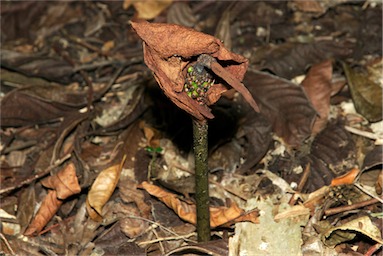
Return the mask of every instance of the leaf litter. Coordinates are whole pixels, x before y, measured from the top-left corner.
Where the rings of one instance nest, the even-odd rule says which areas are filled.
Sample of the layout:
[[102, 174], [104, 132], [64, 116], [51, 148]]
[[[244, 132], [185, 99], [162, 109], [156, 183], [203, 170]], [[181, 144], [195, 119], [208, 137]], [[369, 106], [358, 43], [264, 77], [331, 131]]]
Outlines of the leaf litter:
[[[216, 255], [275, 254], [282, 252], [297, 255], [380, 255], [382, 251], [382, 114], [381, 33], [382, 3], [374, 1], [339, 1], [327, 2], [294, 1], [222, 2], [125, 1], [121, 2], [72, 2], [54, 3], [2, 2], [1, 91], [1, 235], [1, 252], [10, 255], [171, 255], [187, 252]], [[199, 119], [210, 118], [209, 134], [210, 204], [213, 224], [212, 241], [202, 244], [196, 243], [194, 201], [194, 161], [192, 155], [190, 121], [186, 112]], [[185, 77], [197, 74], [189, 68], [202, 60], [211, 79], [205, 93], [193, 98], [192, 90]], [[204, 61], [197, 57], [211, 56]], [[158, 85], [164, 89], [165, 97], [159, 89]]]

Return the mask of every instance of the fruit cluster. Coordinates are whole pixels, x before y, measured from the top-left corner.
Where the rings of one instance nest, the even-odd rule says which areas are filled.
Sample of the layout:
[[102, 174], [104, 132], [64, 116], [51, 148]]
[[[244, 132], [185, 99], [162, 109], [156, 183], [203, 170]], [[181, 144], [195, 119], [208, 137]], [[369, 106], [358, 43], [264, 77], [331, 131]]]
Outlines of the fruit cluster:
[[212, 78], [211, 74], [205, 69], [203, 65], [197, 63], [197, 64], [188, 67], [187, 74], [185, 79], [184, 90], [188, 96], [194, 99], [201, 105], [206, 104], [206, 93], [210, 87], [214, 84], [214, 80]]

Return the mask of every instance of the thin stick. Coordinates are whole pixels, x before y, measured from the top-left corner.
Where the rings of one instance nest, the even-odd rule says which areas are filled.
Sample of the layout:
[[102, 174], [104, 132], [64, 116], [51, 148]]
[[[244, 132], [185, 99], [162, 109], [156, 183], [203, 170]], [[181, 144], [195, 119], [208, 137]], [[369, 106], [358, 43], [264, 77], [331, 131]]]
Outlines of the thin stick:
[[8, 241], [5, 236], [1, 233], [0, 232], [0, 236], [3, 241], [6, 245], [11, 254], [12, 255], [16, 255]]
[[195, 191], [196, 201], [197, 223], [197, 237], [199, 242], [205, 242], [210, 240], [210, 223], [209, 200], [209, 192], [208, 169], [208, 144], [207, 140], [208, 130], [208, 125], [206, 120], [201, 122], [193, 118], [193, 132], [194, 144], [195, 166]]
[[380, 202], [379, 201], [379, 200], [375, 198], [373, 198], [366, 201], [361, 202], [350, 205], [347, 205], [329, 209], [327, 210], [325, 210], [325, 215], [328, 216], [343, 212], [348, 211], [354, 210], [360, 208]]
[[296, 194], [297, 196], [302, 190], [307, 181], [311, 171], [310, 167], [310, 163], [309, 162], [306, 166], [304, 171], [301, 177], [300, 181], [296, 190], [297, 193], [296, 193], [290, 198], [289, 205], [295, 205], [295, 204], [297, 200]]

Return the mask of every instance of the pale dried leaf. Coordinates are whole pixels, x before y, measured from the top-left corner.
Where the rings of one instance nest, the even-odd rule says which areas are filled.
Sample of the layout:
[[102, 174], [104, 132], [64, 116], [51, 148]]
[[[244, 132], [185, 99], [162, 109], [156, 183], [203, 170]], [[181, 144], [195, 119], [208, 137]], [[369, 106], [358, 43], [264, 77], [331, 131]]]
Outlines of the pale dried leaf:
[[100, 173], [92, 185], [87, 197], [86, 201], [88, 213], [89, 213], [92, 219], [97, 220], [102, 220], [102, 207], [106, 204], [113, 193], [118, 183], [121, 171], [126, 158], [125, 155], [121, 162], [121, 163], [112, 166], [100, 172]]

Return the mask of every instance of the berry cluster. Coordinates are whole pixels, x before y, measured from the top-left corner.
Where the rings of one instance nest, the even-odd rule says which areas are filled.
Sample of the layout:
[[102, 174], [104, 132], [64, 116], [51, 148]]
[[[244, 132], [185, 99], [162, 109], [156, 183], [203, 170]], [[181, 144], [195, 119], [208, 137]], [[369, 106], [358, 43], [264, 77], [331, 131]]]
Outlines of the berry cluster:
[[193, 66], [188, 67], [187, 74], [185, 79], [184, 90], [188, 96], [194, 99], [201, 105], [206, 104], [206, 93], [210, 87], [215, 83], [212, 77], [204, 67], [203, 65], [197, 63]]

